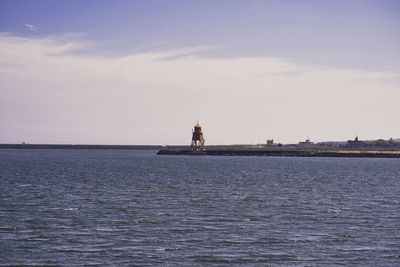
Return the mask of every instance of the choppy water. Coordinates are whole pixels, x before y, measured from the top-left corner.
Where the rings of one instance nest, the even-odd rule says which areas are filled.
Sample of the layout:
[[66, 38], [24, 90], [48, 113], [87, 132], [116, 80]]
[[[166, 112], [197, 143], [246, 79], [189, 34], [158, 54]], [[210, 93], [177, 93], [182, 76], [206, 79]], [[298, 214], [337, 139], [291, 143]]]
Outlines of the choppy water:
[[261, 157], [226, 157], [156, 156], [154, 151], [26, 150], [0, 150], [0, 265], [46, 265], [177, 266], [244, 265], [267, 266], [400, 266], [400, 159], [275, 158]]

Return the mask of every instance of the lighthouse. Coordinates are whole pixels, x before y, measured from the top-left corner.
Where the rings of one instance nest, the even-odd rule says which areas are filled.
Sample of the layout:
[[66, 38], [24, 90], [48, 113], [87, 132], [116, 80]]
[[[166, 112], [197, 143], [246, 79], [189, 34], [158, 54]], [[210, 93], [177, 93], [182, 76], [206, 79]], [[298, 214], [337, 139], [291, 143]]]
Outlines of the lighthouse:
[[191, 147], [191, 151], [203, 151], [205, 150], [204, 146], [205, 142], [204, 136], [202, 131], [202, 127], [200, 126], [198, 122], [197, 123], [192, 131], [192, 136]]

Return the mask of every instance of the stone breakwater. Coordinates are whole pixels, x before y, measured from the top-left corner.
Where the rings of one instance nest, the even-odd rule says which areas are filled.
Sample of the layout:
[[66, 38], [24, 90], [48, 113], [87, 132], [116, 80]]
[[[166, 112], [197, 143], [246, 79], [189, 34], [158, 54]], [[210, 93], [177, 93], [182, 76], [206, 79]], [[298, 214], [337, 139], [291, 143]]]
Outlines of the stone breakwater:
[[374, 158], [400, 158], [400, 151], [367, 151], [345, 150], [330, 151], [312, 150], [228, 150], [230, 149], [222, 150], [208, 150], [200, 152], [195, 152], [188, 150], [166, 149], [162, 149], [156, 154], [161, 155], [198, 155], [221, 156], [259, 156], [282, 157], [331, 157]]

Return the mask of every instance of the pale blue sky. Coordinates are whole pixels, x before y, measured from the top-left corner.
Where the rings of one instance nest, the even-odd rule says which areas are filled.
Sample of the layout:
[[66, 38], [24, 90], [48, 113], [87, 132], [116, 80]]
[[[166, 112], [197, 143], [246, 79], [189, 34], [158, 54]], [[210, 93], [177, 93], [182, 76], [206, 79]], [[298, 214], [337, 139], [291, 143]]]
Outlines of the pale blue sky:
[[[294, 142], [307, 136], [318, 140], [351, 138], [357, 131], [364, 138], [400, 137], [399, 126], [393, 126], [400, 111], [393, 103], [379, 98], [380, 94], [393, 98], [400, 96], [398, 90], [400, 66], [400, 1], [370, 0], [324, 1], [152, 1], [47, 0], [41, 1], [0, 0], [0, 30], [4, 55], [1, 64], [0, 80], [3, 111], [0, 123], [8, 126], [0, 138], [0, 142], [146, 143], [186, 143], [186, 134], [178, 135], [198, 119], [213, 130], [208, 140], [212, 143], [231, 143], [262, 142], [271, 137], [283, 142]], [[202, 109], [209, 110], [209, 114], [194, 111], [185, 117], [174, 111], [168, 117], [174, 130], [165, 129], [165, 118], [145, 109], [167, 108], [161, 100], [176, 101], [173, 105], [192, 101], [191, 87], [199, 86], [173, 75], [188, 70], [182, 75], [211, 81], [215, 78], [215, 84], [204, 84], [204, 89], [196, 91], [202, 102]], [[103, 114], [100, 108], [109, 97], [103, 95], [93, 86], [102, 87], [95, 82], [108, 75], [112, 78], [115, 102], [109, 104], [120, 108], [124, 99], [141, 99], [142, 110], [127, 107], [115, 115]], [[246, 110], [253, 110], [255, 102], [264, 99], [268, 106], [248, 113], [244, 111], [235, 115], [252, 134], [247, 134], [244, 129], [230, 138], [223, 138], [224, 118], [229, 123], [235, 120], [224, 116], [239, 109], [233, 103], [240, 104]], [[115, 116], [128, 116], [132, 121], [121, 120], [115, 127], [117, 131], [104, 133], [100, 121], [89, 127], [94, 117], [70, 115], [82, 106], [81, 114], [90, 114], [87, 108], [94, 103], [99, 107], [96, 114], [115, 123]], [[57, 84], [62, 80], [66, 86], [58, 93], [67, 95], [63, 108], [53, 107], [51, 116], [34, 105], [50, 108], [54, 92], [50, 84]], [[343, 109], [338, 96], [331, 97], [332, 101], [338, 101], [337, 105], [322, 110], [317, 114], [311, 109], [312, 101], [323, 102], [326, 96], [337, 93], [348, 102]], [[169, 67], [163, 63], [150, 67], [155, 70], [146, 81], [141, 80], [142, 70], [134, 64], [153, 62], [154, 58], [159, 62], [168, 59]], [[290, 116], [290, 111], [307, 117], [320, 116], [318, 123], [305, 124], [308, 130], [299, 129], [297, 123], [300, 117]], [[76, 100], [69, 86], [86, 90], [91, 100]], [[44, 96], [33, 103], [23, 102], [26, 92]], [[304, 105], [298, 113], [290, 99], [294, 96]], [[224, 108], [228, 114], [212, 115], [221, 108], [216, 104], [227, 100]], [[164, 99], [160, 90], [167, 84], [170, 91]], [[275, 114], [277, 107], [284, 107], [289, 113]], [[60, 68], [55, 75], [48, 74], [47, 69], [54, 70], [56, 65]], [[333, 128], [326, 132], [325, 117]], [[285, 80], [275, 80], [277, 73], [285, 76]], [[268, 126], [260, 126], [259, 120], [268, 120]], [[80, 73], [70, 77], [69, 73], [80, 68]], [[239, 77], [240, 81], [234, 85], [229, 83]], [[147, 131], [161, 133], [150, 137]], [[41, 69], [34, 77], [31, 70]], [[124, 96], [121, 88], [130, 88]], [[241, 81], [243, 87], [234, 89]], [[262, 75], [264, 80], [255, 83]], [[367, 79], [384, 79], [371, 82]], [[229, 66], [237, 66], [229, 72]], [[139, 129], [138, 136], [131, 137]], [[335, 114], [337, 107], [342, 113]], [[231, 91], [222, 91], [229, 86]], [[323, 77], [318, 74], [323, 69]]]
[[[27, 1], [13, 0], [9, 1], [1, 0], [0, 5], [0, 31], [26, 36], [39, 36], [69, 32], [74, 33], [81, 33], [90, 40], [98, 42], [99, 48], [117, 53], [191, 46], [208, 45], [221, 47], [211, 53], [216, 56], [267, 56], [288, 58], [326, 64], [374, 69], [390, 69], [399, 67], [400, 57], [399, 47], [400, 39], [400, 1], [375, 0], [289, 1], [230, 1], [178, 1], [174, 0], [164, 1], [107, 1], [95, 0], [83, 1], [73, 0], [67, 1], [47, 0]], [[37, 27], [37, 31], [31, 32], [23, 25], [30, 24]]]

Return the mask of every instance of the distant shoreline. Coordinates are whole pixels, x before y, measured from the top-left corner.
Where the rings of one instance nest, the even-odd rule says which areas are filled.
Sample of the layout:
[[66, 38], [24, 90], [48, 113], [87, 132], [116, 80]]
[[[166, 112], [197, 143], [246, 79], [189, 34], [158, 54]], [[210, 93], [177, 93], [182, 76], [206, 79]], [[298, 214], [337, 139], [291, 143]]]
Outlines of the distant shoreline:
[[111, 145], [57, 144], [0, 144], [0, 149], [55, 149], [78, 150], [153, 150], [158, 151], [157, 155], [174, 155], [178, 156], [185, 155], [191, 155], [198, 156], [202, 155], [215, 156], [257, 156], [280, 157], [332, 157], [365, 158], [400, 158], [400, 148], [368, 147], [356, 149], [351, 149], [343, 147], [310, 147], [306, 148], [296, 147], [283, 147], [279, 148], [275, 147], [256, 146], [246, 145], [220, 145], [208, 146], [204, 152], [193, 152], [189, 150], [189, 146], [178, 145], [165, 147], [160, 145]]
[[158, 150], [163, 146], [159, 145], [95, 145], [73, 144], [0, 144], [0, 149], [78, 149], [93, 149], [116, 150]]

